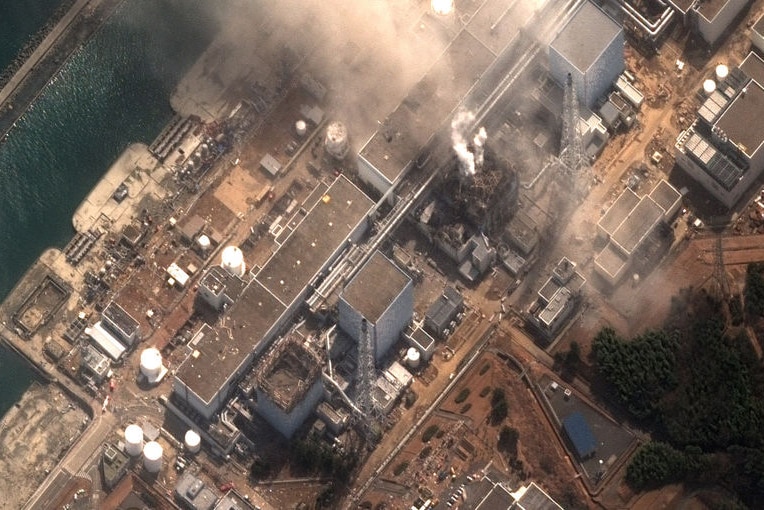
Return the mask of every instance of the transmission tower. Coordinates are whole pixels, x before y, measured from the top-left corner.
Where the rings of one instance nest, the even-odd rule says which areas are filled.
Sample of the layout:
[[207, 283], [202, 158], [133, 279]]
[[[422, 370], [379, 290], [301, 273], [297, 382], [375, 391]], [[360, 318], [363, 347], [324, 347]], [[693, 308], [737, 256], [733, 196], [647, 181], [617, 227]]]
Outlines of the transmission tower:
[[562, 117], [563, 123], [561, 144], [559, 158], [561, 169], [573, 182], [578, 190], [584, 189], [589, 181], [590, 171], [589, 161], [584, 151], [581, 131], [579, 124], [579, 107], [572, 75], [568, 72], [564, 92]]

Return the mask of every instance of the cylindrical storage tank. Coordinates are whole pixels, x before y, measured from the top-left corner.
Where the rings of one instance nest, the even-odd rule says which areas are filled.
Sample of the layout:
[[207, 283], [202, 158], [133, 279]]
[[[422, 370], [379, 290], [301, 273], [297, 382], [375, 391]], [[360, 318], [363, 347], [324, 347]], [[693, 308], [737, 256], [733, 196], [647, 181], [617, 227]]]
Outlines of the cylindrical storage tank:
[[200, 449], [201, 439], [199, 434], [193, 430], [189, 429], [185, 435], [184, 442], [186, 449], [189, 453], [197, 453]]
[[703, 82], [703, 88], [706, 95], [710, 95], [712, 93], [716, 90], [716, 83], [713, 79], [708, 79]]
[[406, 358], [406, 364], [411, 368], [418, 368], [420, 364], [421, 356], [418, 350], [414, 347], [410, 347], [407, 351]]
[[211, 246], [211, 242], [208, 236], [204, 234], [201, 234], [197, 239], [197, 243], [200, 249], [204, 251], [208, 250]]
[[297, 135], [301, 137], [302, 137], [306, 134], [307, 130], [307, 125], [305, 121], [303, 120], [298, 120], [295, 124], [295, 130]]
[[144, 467], [149, 473], [157, 473], [161, 470], [162, 464], [163, 448], [157, 441], [151, 441], [146, 443], [143, 449]]
[[236, 246], [228, 246], [222, 251], [221, 258], [222, 259], [221, 266], [230, 273], [240, 277], [244, 276], [246, 269], [242, 251]]
[[723, 64], [720, 64], [716, 66], [715, 71], [717, 81], [721, 81], [725, 80], [729, 73], [729, 70], [727, 66]]
[[160, 351], [154, 347], [145, 349], [141, 354], [140, 363], [140, 372], [146, 377], [150, 379], [156, 379], [160, 374], [162, 367], [162, 359]]
[[346, 126], [342, 122], [336, 121], [331, 123], [330, 123], [326, 130], [325, 143], [326, 150], [330, 155], [339, 160], [344, 159], [348, 152], [349, 148], [348, 134]]
[[141, 427], [135, 424], [131, 424], [126, 427], [124, 432], [125, 440], [125, 450], [128, 455], [135, 457], [141, 454], [143, 447], [143, 432]]
[[444, 16], [452, 13], [454, 9], [454, 0], [431, 0], [431, 8], [436, 14]]

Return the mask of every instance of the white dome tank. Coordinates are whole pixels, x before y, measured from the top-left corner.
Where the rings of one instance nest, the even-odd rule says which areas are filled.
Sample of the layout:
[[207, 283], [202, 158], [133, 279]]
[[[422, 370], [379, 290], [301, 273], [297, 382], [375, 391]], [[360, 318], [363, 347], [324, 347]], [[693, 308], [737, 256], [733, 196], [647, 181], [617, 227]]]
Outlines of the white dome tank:
[[713, 79], [708, 79], [703, 82], [703, 88], [706, 95], [710, 95], [712, 93], [716, 90], [716, 83]]
[[326, 130], [325, 143], [326, 150], [330, 155], [339, 160], [344, 159], [348, 152], [349, 148], [348, 134], [346, 126], [342, 122], [336, 121], [331, 123], [330, 123]]
[[244, 276], [246, 269], [246, 267], [241, 249], [236, 246], [228, 246], [222, 251], [221, 258], [221, 266], [230, 273], [240, 277]]
[[143, 449], [143, 432], [141, 427], [135, 424], [131, 424], [126, 427], [124, 432], [125, 440], [125, 450], [127, 454], [133, 457], [140, 455]]
[[200, 449], [201, 443], [201, 439], [199, 434], [190, 428], [185, 435], [184, 442], [186, 449], [189, 453], [197, 453]]
[[414, 347], [410, 347], [407, 351], [406, 358], [406, 364], [411, 368], [418, 368], [421, 360], [421, 356], [418, 350]]
[[211, 246], [211, 241], [210, 239], [207, 235], [203, 234], [197, 238], [197, 244], [201, 250], [205, 251], [209, 249]]
[[454, 9], [454, 0], [431, 0], [431, 8], [436, 14], [444, 16], [452, 13]]
[[715, 69], [715, 73], [717, 81], [722, 81], [726, 79], [729, 73], [729, 70], [727, 66], [723, 64], [718, 64]]
[[161, 469], [162, 465], [163, 449], [161, 445], [155, 441], [151, 441], [146, 443], [143, 449], [144, 463], [144, 468], [150, 473], [158, 473]]
[[140, 361], [140, 370], [143, 375], [149, 379], [152, 380], [156, 379], [160, 374], [162, 369], [162, 357], [160, 351], [153, 347], [142, 350]]
[[301, 137], [305, 136], [305, 135], [307, 131], [307, 125], [305, 121], [303, 120], [298, 120], [295, 124], [295, 130], [297, 135]]

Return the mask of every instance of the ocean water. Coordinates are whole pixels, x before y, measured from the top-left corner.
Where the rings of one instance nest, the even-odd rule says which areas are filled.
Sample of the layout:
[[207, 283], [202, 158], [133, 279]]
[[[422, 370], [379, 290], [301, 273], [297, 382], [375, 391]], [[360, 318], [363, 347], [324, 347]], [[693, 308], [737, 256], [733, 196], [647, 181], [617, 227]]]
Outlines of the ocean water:
[[[182, 75], [199, 56], [214, 36], [218, 26], [207, 0], [125, 0], [118, 10], [89, 42], [71, 57], [9, 134], [6, 142], [0, 146], [0, 298], [4, 298], [43, 250], [51, 246], [63, 247], [74, 235], [70, 217], [78, 205], [123, 150], [133, 142], [151, 142], [173, 114], [168, 103], [170, 94]], [[18, 358], [0, 349], [0, 415], [13, 405], [31, 381], [30, 373]]]
[[46, 22], [63, 0], [24, 0], [22, 1], [6, 1], [0, 2], [0, 69], [4, 69], [15, 59], [17, 54], [37, 31], [44, 26]]

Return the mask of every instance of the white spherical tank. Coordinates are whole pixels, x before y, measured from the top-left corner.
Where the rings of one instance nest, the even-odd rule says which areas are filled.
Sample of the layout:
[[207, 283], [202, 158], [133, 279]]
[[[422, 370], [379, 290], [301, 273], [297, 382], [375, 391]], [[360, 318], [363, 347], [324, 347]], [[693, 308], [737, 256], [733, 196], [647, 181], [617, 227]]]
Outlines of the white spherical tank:
[[418, 368], [421, 360], [421, 356], [418, 350], [414, 347], [410, 347], [407, 351], [406, 358], [406, 364], [411, 368]]
[[193, 430], [189, 429], [185, 435], [184, 442], [186, 449], [189, 453], [197, 453], [200, 449], [201, 443], [201, 439], [199, 434]]
[[221, 266], [230, 273], [240, 277], [244, 276], [246, 269], [246, 267], [241, 249], [236, 246], [228, 246], [222, 251], [221, 258]]
[[726, 79], [729, 73], [729, 69], [726, 65], [722, 64], [720, 64], [716, 66], [715, 71], [717, 81], [722, 81]]
[[348, 152], [349, 148], [348, 134], [346, 126], [341, 122], [335, 121], [330, 123], [326, 130], [325, 143], [326, 150], [330, 155], [339, 160], [344, 159]]
[[307, 125], [305, 121], [303, 120], [298, 120], [295, 124], [295, 130], [297, 135], [301, 137], [305, 136], [305, 135], [307, 131]]
[[144, 467], [149, 473], [158, 473], [161, 469], [162, 465], [163, 449], [161, 445], [155, 441], [151, 441], [146, 443], [143, 449]]
[[162, 367], [162, 357], [160, 351], [157, 349], [152, 347], [143, 350], [141, 354], [140, 363], [140, 371], [147, 378], [152, 380], [157, 378], [160, 374]]
[[141, 427], [135, 424], [131, 424], [126, 427], [124, 432], [125, 440], [125, 450], [128, 455], [135, 457], [141, 454], [143, 447], [143, 432]]
[[713, 79], [708, 79], [703, 82], [703, 88], [706, 95], [710, 95], [712, 93], [716, 90], [716, 83]]

